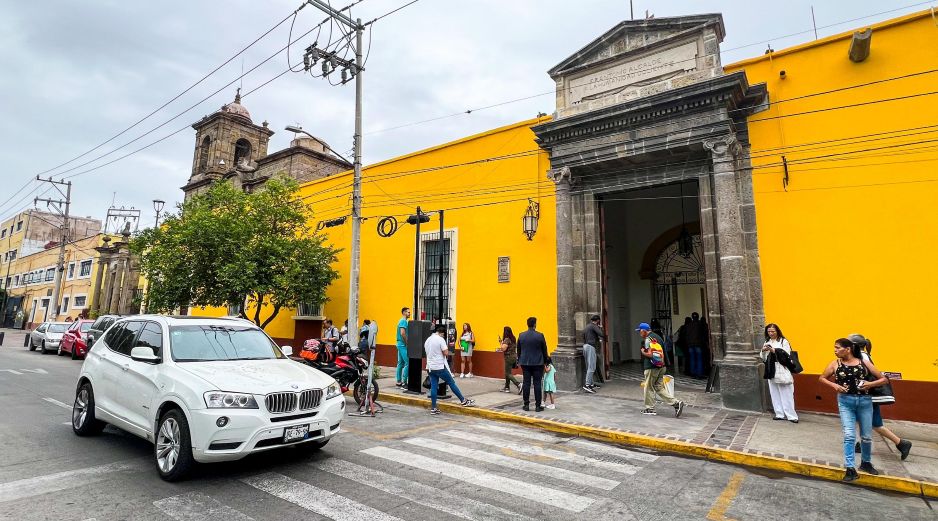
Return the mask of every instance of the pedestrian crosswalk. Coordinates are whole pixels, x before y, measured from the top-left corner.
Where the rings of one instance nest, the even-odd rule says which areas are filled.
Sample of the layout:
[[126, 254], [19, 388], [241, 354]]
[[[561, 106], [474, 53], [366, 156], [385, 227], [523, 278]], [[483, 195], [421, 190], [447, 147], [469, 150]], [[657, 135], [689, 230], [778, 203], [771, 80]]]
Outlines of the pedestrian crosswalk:
[[[632, 479], [632, 486], [639, 484], [637, 474], [657, 459], [656, 455], [524, 428], [481, 422], [470, 424], [448, 424], [395, 439], [343, 444], [340, 437], [326, 450], [297, 465], [272, 466], [223, 479], [229, 485], [204, 487], [195, 479], [186, 493], [155, 497], [137, 519], [188, 521], [261, 521], [312, 517], [351, 521], [387, 521], [435, 519], [441, 516], [476, 521], [503, 519], [530, 521], [559, 518], [593, 518], [618, 503], [614, 492]], [[61, 491], [78, 479], [84, 484], [111, 479], [132, 472], [150, 471], [149, 462], [137, 460], [57, 473], [52, 475], [0, 484], [0, 510], [6, 502], [22, 501], [36, 495]]]

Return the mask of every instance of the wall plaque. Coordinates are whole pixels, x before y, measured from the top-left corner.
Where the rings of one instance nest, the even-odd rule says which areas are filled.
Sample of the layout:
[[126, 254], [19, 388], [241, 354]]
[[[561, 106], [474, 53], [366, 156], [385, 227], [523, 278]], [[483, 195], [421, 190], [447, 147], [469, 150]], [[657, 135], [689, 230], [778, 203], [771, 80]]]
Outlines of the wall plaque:
[[696, 69], [697, 42], [693, 41], [657, 53], [633, 60], [570, 80], [567, 103], [572, 105], [586, 99], [594, 98], [610, 91], [620, 90], [631, 85], [638, 84], [666, 76], [671, 76]]
[[498, 259], [498, 283], [505, 283], [510, 281], [510, 257], [506, 256], [499, 256]]

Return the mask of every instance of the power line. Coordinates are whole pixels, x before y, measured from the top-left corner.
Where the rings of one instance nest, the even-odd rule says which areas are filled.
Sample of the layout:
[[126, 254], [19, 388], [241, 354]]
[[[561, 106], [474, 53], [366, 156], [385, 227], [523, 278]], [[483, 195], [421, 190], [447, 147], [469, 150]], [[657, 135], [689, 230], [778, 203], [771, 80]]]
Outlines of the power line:
[[[369, 135], [419, 125], [453, 117], [465, 115], [490, 108], [527, 100], [538, 97], [555, 94], [555, 90], [544, 92], [498, 103], [490, 106], [456, 112], [449, 114], [376, 130], [365, 134]], [[817, 29], [824, 29], [848, 23], [924, 5], [928, 5], [932, 2], [920, 2], [903, 7], [854, 18], [820, 27]], [[719, 54], [726, 53], [770, 42], [813, 32], [813, 29], [780, 36], [770, 39], [721, 50]], [[695, 60], [697, 56], [677, 62]], [[705, 55], [704, 58], [713, 55]]]
[[[891, 134], [923, 129], [938, 129], [938, 125], [929, 125], [906, 129], [902, 129], [834, 139], [802, 143], [767, 149], [750, 150], [750, 159], [759, 159], [765, 157], [774, 157], [780, 155], [786, 148], [800, 148], [817, 144], [842, 142], [852, 140], [860, 140], [826, 147], [809, 148], [792, 152], [798, 153], [807, 151], [848, 146], [866, 142], [900, 138], [915, 135], [919, 133], [881, 137], [876, 140], [861, 140], [861, 138]], [[380, 181], [446, 169], [468, 166], [503, 160], [519, 158], [546, 152], [540, 148], [530, 150], [453, 164], [431, 166], [419, 169], [382, 173], [369, 176], [362, 181], [376, 183]], [[346, 189], [349, 185], [341, 185], [321, 191], [302, 197], [306, 199], [321, 196], [327, 193]], [[658, 165], [653, 168], [687, 165], [683, 162]], [[906, 146], [919, 143], [918, 142], [897, 144], [895, 146]], [[770, 154], [757, 154], [753, 152], [762, 152], [763, 150], [775, 152]], [[640, 167], [632, 170], [637, 172], [644, 169]], [[704, 158], [698, 161], [706, 162], [710, 159]], [[333, 199], [336, 197], [327, 197], [321, 200]], [[313, 200], [310, 204], [322, 201], [320, 200]], [[781, 162], [773, 164], [780, 166]], [[933, 131], [920, 133], [930, 133], [938, 130]]]
[[56, 166], [38, 173], [38, 175], [46, 174], [81, 158], [109, 143], [145, 121], [199, 85], [222, 68], [241, 55], [276, 29], [292, 16], [295, 17], [298, 12], [305, 7], [306, 3], [304, 1], [294, 12], [287, 16], [228, 59], [178, 94], [145, 116], [113, 136], [85, 152]]

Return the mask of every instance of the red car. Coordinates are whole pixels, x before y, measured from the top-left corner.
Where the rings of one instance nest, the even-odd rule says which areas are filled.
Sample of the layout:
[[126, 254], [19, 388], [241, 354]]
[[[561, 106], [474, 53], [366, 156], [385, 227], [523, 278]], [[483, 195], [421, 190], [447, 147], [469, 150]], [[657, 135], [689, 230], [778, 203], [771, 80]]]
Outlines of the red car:
[[95, 320], [80, 319], [73, 322], [63, 336], [58, 348], [58, 355], [70, 352], [72, 359], [84, 358], [88, 349], [86, 342], [87, 334]]

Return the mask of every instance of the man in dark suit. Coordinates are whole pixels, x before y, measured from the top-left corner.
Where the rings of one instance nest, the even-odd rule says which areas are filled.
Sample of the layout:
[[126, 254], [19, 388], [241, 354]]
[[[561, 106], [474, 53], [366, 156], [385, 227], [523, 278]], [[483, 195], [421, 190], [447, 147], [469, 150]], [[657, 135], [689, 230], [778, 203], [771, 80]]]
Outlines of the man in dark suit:
[[536, 324], [536, 317], [529, 317], [527, 321], [528, 330], [520, 334], [517, 341], [519, 353], [518, 363], [522, 366], [523, 376], [522, 390], [523, 396], [523, 410], [529, 411], [530, 388], [533, 380], [535, 403], [535, 411], [539, 412], [544, 410], [542, 406], [542, 383], [548, 357], [547, 344], [543, 334], [535, 330]]

